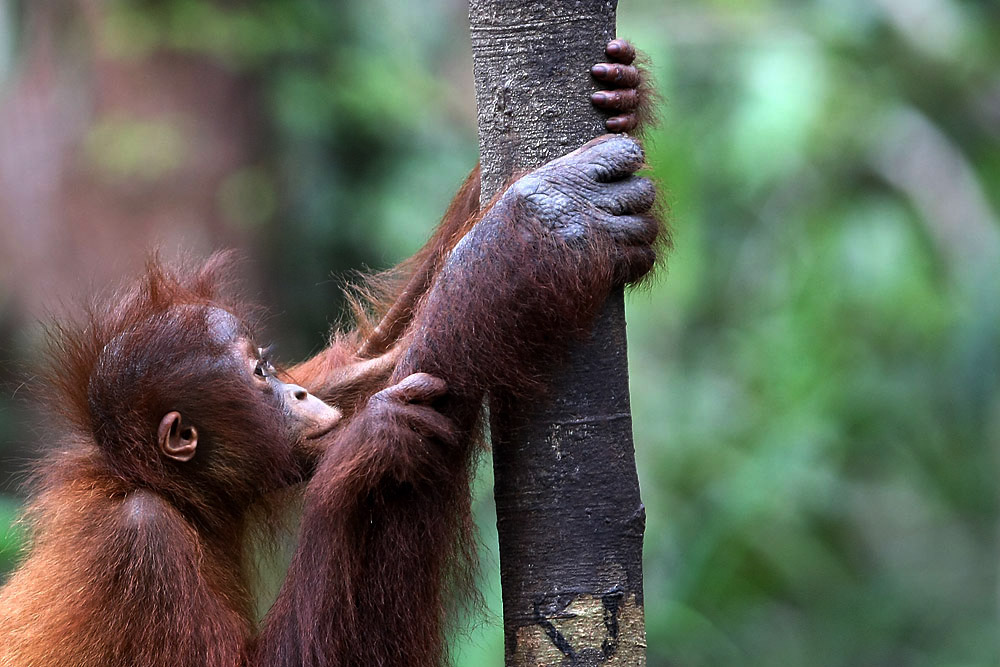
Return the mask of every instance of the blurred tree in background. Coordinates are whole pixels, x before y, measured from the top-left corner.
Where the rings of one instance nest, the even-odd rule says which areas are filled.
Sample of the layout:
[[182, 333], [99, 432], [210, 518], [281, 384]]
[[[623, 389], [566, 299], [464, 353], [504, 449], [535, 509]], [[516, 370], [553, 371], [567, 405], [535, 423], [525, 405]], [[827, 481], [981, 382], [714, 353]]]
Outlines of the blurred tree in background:
[[[657, 284], [630, 297], [632, 389], [640, 478], [648, 513], [645, 584], [650, 665], [994, 665], [998, 662], [1000, 368], [1000, 6], [990, 0], [753, 0], [631, 0], [619, 6], [619, 29], [650, 55], [664, 104], [662, 125], [648, 141], [649, 162], [669, 194], [677, 247]], [[31, 410], [41, 314], [53, 304], [133, 274], [148, 244], [205, 253], [222, 244], [246, 248], [248, 280], [273, 311], [274, 335], [284, 356], [298, 358], [317, 346], [339, 311], [340, 281], [351, 269], [388, 267], [418, 247], [475, 157], [475, 114], [465, 4], [458, 1], [340, 3], [324, 0], [0, 0], [0, 493], [0, 568], [11, 568], [21, 533], [13, 525], [28, 463], [49, 436], [28, 425], [45, 419]], [[501, 665], [503, 657], [489, 467], [480, 483], [484, 591], [491, 609], [456, 637], [456, 664]]]

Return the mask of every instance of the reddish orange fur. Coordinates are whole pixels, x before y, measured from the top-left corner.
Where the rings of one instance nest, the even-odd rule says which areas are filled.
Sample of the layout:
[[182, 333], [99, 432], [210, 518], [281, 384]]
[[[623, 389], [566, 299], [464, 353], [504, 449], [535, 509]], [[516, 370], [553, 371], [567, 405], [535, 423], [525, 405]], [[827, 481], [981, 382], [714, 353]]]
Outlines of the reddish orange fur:
[[[301, 471], [282, 432], [258, 408], [248, 411], [238, 389], [217, 378], [211, 384], [212, 403], [223, 408], [211, 417], [221, 427], [212, 466], [182, 474], [150, 445], [155, 418], [172, 407], [157, 396], [198, 392], [206, 359], [219, 352], [206, 343], [205, 306], [218, 306], [250, 322], [254, 311], [230, 295], [227, 255], [216, 255], [198, 270], [169, 271], [152, 259], [140, 284], [90, 308], [82, 322], [52, 327], [51, 404], [61, 407], [69, 433], [39, 466], [35, 497], [25, 516], [32, 535], [27, 557], [0, 592], [0, 664], [39, 666], [280, 665], [303, 649], [315, 652], [296, 664], [434, 664], [442, 643], [438, 631], [419, 638], [424, 647], [375, 662], [358, 662], [342, 638], [358, 631], [349, 621], [337, 626], [338, 610], [351, 606], [333, 590], [319, 598], [323, 582], [348, 582], [373, 577], [394, 590], [398, 609], [383, 607], [386, 620], [396, 614], [437, 617], [446, 570], [411, 571], [404, 582], [375, 573], [359, 574], [363, 544], [375, 540], [393, 560], [408, 541], [429, 539], [442, 553], [455, 543], [454, 525], [467, 529], [468, 456], [454, 466], [444, 458], [457, 442], [427, 458], [426, 443], [391, 412], [353, 421], [340, 432], [321, 466], [323, 482], [311, 485], [308, 496], [330, 493], [334, 516], [304, 521], [302, 542], [309, 557], [330, 567], [290, 572], [287, 588], [309, 599], [296, 608], [300, 617], [318, 602], [312, 628], [289, 645], [268, 643], [278, 623], [269, 620], [257, 640], [244, 544], [259, 520], [262, 494], [300, 480]], [[371, 359], [357, 353], [361, 334], [337, 335], [325, 351], [288, 372], [329, 397], [354, 403], [349, 414], [387, 382], [402, 349], [395, 345], [444, 256], [478, 209], [478, 172], [473, 173], [428, 246], [397, 271], [417, 277], [401, 281], [394, 307], [403, 327], [388, 322], [390, 337], [377, 344], [392, 348]], [[455, 479], [429, 495], [419, 536], [406, 538], [348, 522], [354, 507], [369, 503], [363, 484], [377, 482], [388, 472], [407, 485], [426, 477]], [[370, 313], [391, 310], [390, 301], [372, 301]], [[471, 563], [471, 550], [453, 562]], [[155, 378], [134, 368], [155, 368]], [[418, 612], [409, 604], [431, 603]], [[414, 596], [404, 594], [422, 581]]]
[[[334, 335], [326, 349], [285, 374], [343, 410], [348, 421], [328, 437], [307, 488], [299, 545], [279, 596], [259, 631], [254, 627], [244, 545], [263, 494], [298, 480], [303, 471], [270, 415], [250, 405], [222, 378], [212, 379], [212, 420], [220, 426], [207, 464], [180, 472], [153, 454], [150, 417], [168, 409], [160, 397], [195, 394], [214, 351], [206, 342], [205, 305], [219, 306], [250, 322], [241, 300], [226, 299], [225, 257], [212, 258], [204, 269], [175, 276], [152, 261], [141, 285], [91, 312], [84, 324], [55, 329], [54, 405], [64, 406], [70, 432], [42, 463], [37, 494], [27, 514], [33, 537], [27, 558], [0, 592], [0, 665], [40, 667], [211, 666], [392, 665], [430, 667], [444, 660], [446, 609], [472, 591], [474, 553], [469, 487], [479, 435], [480, 406], [487, 391], [531, 391], [566, 337], [584, 329], [612, 286], [641, 278], [656, 258], [651, 245], [623, 250], [601, 237], [582, 249], [556, 239], [521, 232], [536, 223], [515, 205], [492, 211], [509, 222], [498, 237], [480, 238], [475, 224], [479, 219], [478, 167], [468, 178], [433, 237], [419, 253], [395, 271], [372, 280], [358, 293], [356, 333]], [[414, 431], [406, 407], [370, 397], [418, 370], [446, 379], [450, 392], [434, 406], [452, 422], [445, 434], [431, 440]], [[445, 261], [462, 238], [487, 249], [473, 270]]]
[[[252, 633], [252, 597], [248, 585], [243, 549], [251, 504], [267, 490], [281, 488], [297, 480], [298, 472], [281, 418], [264, 410], [246, 411], [245, 388], [201, 368], [217, 352], [206, 341], [205, 305], [220, 305], [237, 314], [241, 303], [224, 299], [227, 258], [221, 254], [180, 280], [152, 260], [140, 285], [91, 310], [82, 323], [54, 328], [51, 404], [62, 408], [69, 433], [40, 465], [36, 495], [27, 515], [32, 537], [28, 557], [0, 592], [0, 664], [45, 667], [59, 665], [216, 665], [230, 667], [239, 663]], [[192, 392], [206, 378], [211, 384], [215, 430], [201, 462], [181, 473], [174, 462], [156, 456], [154, 428], [174, 395]]]
[[[483, 233], [483, 226], [461, 224], [463, 247], [473, 249], [475, 268], [455, 258], [460, 251], [450, 234], [436, 234], [428, 257], [452, 255], [438, 265], [420, 300], [406, 310], [408, 321], [375, 377], [379, 386], [395, 383], [419, 370], [447, 380], [449, 392], [437, 407], [455, 423], [455, 436], [438, 448], [427, 448], [408, 431], [359, 401], [352, 421], [332, 442], [307, 490], [300, 543], [283, 588], [265, 623], [258, 648], [259, 665], [438, 665], [444, 655], [445, 610], [451, 594], [471, 591], [473, 554], [469, 485], [479, 429], [480, 409], [486, 392], [524, 393], [538, 387], [545, 369], [564, 346], [565, 338], [583, 332], [613, 287], [640, 279], [654, 264], [661, 227], [648, 215], [647, 235], [638, 246], [619, 247], [609, 238], [596, 233], [586, 247], [537, 230], [538, 222], [515, 201], [497, 200], [478, 217], [500, 216], [505, 223]], [[301, 381], [328, 396], [346, 396], [339, 388], [358, 386], [356, 382], [324, 383], [331, 375], [342, 378], [351, 353], [342, 346], [293, 370]], [[315, 572], [337, 573], [316, 579]]]
[[[453, 397], [441, 406], [458, 424], [454, 437], [439, 450], [429, 449], [406, 427], [364, 402], [376, 391], [403, 378], [397, 365], [415, 333], [413, 321], [424, 313], [423, 302], [449, 252], [479, 219], [479, 167], [467, 177], [439, 226], [424, 248], [395, 271], [396, 292], [393, 298], [369, 298], [362, 313], [377, 322], [359, 347], [358, 336], [335, 336], [326, 350], [289, 370], [290, 377], [355, 418], [332, 441], [307, 490], [299, 547], [277, 600], [264, 622], [254, 663], [262, 665], [439, 665], [444, 657], [445, 611], [449, 603], [466, 599], [473, 591], [475, 551], [471, 518], [471, 481], [473, 461], [479, 441], [478, 399], [459, 401]], [[370, 296], [386, 285], [384, 277], [377, 277]], [[316, 578], [315, 572], [328, 572], [332, 575]]]

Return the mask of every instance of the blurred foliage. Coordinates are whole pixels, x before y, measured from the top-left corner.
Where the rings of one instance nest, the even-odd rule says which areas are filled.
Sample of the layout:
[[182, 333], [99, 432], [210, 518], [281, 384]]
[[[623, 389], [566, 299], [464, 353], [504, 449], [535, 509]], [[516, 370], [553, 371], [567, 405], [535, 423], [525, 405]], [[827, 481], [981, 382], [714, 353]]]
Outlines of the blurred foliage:
[[[636, 442], [647, 513], [645, 591], [650, 665], [995, 665], [998, 661], [997, 449], [1000, 437], [1000, 6], [989, 0], [631, 1], [621, 5], [619, 30], [648, 52], [665, 102], [662, 125], [648, 140], [649, 163], [667, 190], [677, 247], [657, 283], [630, 296], [630, 347]], [[116, 4], [106, 23], [108, 46], [117, 57], [138, 59], [159, 48], [202, 53], [256, 81], [270, 129], [265, 163], [232, 175], [218, 198], [235, 223], [263, 228], [267, 270], [288, 356], [306, 353], [328, 322], [340, 285], [334, 280], [304, 290], [302, 283], [362, 266], [385, 267], [415, 250], [476, 156], [464, 4], [442, 0], [413, 4], [385, 2], [151, 0]], [[488, 614], [455, 640], [458, 665], [502, 665], [495, 529], [487, 465], [478, 484]], [[123, 153], [107, 163], [113, 168], [130, 158], [129, 144], [157, 128], [133, 127], [118, 135]], [[0, 540], [0, 568], [8, 564], [12, 545]], [[10, 517], [7, 504], [0, 506], [0, 526]]]
[[18, 557], [24, 535], [17, 521], [19, 506], [17, 502], [9, 498], [0, 498], [0, 571], [8, 571], [14, 567]]
[[153, 183], [165, 174], [182, 166], [185, 149], [183, 138], [174, 125], [163, 121], [139, 121], [122, 118], [109, 118], [98, 121], [91, 127], [85, 140], [85, 150], [91, 163], [104, 175], [111, 180], [128, 176]]

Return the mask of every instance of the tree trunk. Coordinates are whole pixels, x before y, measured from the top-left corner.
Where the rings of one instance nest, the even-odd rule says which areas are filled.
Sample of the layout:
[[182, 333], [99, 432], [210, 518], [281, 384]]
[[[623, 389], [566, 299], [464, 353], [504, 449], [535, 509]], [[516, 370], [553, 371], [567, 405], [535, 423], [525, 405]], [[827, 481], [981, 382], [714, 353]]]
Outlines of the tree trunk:
[[[507, 397], [494, 397], [491, 410], [507, 665], [645, 665], [641, 556], [645, 514], [640, 498], [634, 457], [629, 399], [623, 294], [619, 291], [608, 301], [589, 338], [574, 345], [566, 361], [554, 372], [551, 387], [542, 399], [519, 403]], [[588, 67], [604, 59], [604, 46], [614, 35], [616, 0], [470, 0], [470, 18], [478, 105], [483, 201], [489, 200], [515, 172], [534, 168], [603, 133], [604, 116], [591, 107], [588, 96], [596, 89]]]

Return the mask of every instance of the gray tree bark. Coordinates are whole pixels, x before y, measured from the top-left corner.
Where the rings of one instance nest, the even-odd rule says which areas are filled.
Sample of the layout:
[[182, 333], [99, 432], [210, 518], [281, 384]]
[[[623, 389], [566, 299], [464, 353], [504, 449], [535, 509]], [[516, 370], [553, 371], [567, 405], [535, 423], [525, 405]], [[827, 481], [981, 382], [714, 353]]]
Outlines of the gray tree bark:
[[[574, 345], [567, 359], [555, 370], [549, 391], [540, 399], [524, 402], [496, 396], [491, 406], [495, 489], [500, 547], [506, 665], [510, 666], [561, 665], [645, 665], [645, 647], [641, 559], [645, 512], [640, 499], [634, 456], [629, 399], [623, 293], [612, 295], [587, 340]], [[513, 173], [537, 167], [603, 133], [604, 116], [591, 107], [588, 96], [597, 88], [588, 67], [604, 59], [604, 45], [614, 37], [617, 0], [470, 0], [470, 18], [478, 108], [484, 203], [500, 190]]]

